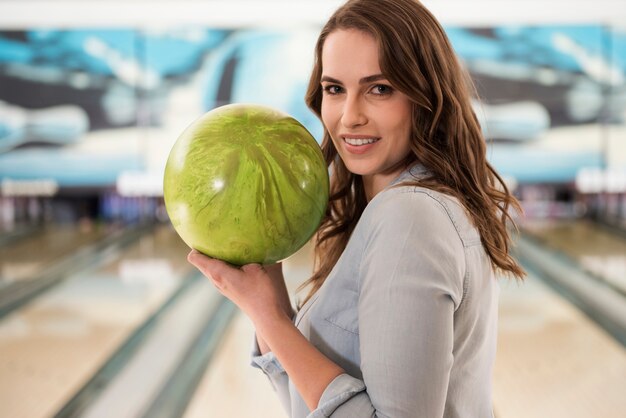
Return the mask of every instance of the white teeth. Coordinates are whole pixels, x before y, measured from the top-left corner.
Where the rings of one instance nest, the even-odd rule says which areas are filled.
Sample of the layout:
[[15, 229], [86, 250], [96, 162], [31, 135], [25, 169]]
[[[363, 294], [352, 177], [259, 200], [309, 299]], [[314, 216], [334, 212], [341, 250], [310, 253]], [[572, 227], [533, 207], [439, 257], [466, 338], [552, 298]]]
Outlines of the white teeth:
[[375, 138], [365, 138], [361, 139], [359, 138], [355, 139], [349, 138], [344, 138], [344, 141], [350, 145], [359, 146], [373, 143], [379, 140], [378, 138], [374, 139]]

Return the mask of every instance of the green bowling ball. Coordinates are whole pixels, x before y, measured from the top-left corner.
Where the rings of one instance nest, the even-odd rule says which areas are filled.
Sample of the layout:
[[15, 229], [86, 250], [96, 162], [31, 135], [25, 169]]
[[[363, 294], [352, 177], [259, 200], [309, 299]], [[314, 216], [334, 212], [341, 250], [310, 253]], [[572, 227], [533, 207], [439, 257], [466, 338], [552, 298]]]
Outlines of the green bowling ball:
[[319, 146], [305, 127], [289, 115], [267, 107], [245, 104], [231, 104], [214, 109], [193, 122], [179, 137], [169, 154], [164, 174], [164, 197], [167, 212], [176, 231], [187, 245], [209, 256], [237, 265], [252, 263], [270, 264], [285, 259], [302, 247], [316, 231], [326, 210], [329, 196], [328, 170]]

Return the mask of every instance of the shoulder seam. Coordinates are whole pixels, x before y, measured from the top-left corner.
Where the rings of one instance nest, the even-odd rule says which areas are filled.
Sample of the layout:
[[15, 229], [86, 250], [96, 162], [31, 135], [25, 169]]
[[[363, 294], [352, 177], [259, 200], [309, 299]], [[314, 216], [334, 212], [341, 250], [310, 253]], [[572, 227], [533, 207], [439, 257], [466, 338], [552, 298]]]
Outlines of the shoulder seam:
[[[461, 298], [455, 311], [461, 307], [466, 298], [469, 288], [469, 279], [468, 281], [469, 270], [467, 267], [467, 260], [466, 249], [476, 243], [472, 242], [466, 242], [461, 236], [458, 225], [451, 215], [450, 210], [446, 203], [440, 199], [429, 189], [419, 189], [416, 187], [411, 188], [413, 189], [399, 191], [399, 193], [420, 193], [428, 196], [439, 204], [444, 210], [453, 225], [463, 247], [464, 270], [462, 290]], [[479, 239], [477, 243], [481, 243]]]
[[459, 226], [451, 214], [449, 208], [445, 202], [436, 196], [428, 189], [414, 187], [408, 190], [399, 190], [398, 193], [418, 193], [423, 194], [428, 196], [440, 205], [444, 210], [447, 216], [453, 225], [459, 239], [464, 247], [467, 247], [466, 243], [461, 235]]

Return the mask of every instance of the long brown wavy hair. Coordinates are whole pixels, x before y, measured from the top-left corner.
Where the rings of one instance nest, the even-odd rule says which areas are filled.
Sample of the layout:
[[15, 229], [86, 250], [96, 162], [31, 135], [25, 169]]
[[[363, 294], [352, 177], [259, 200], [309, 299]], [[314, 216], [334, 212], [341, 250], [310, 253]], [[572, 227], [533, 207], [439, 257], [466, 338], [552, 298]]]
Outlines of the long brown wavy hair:
[[[519, 202], [512, 196], [503, 180], [486, 160], [486, 144], [479, 124], [471, 105], [471, 96], [476, 94], [473, 84], [461, 66], [443, 29], [431, 13], [417, 0], [352, 0], [343, 5], [333, 14], [320, 33], [315, 50], [315, 61], [306, 96], [306, 104], [321, 120], [322, 88], [320, 83], [323, 69], [322, 52], [326, 38], [334, 31], [341, 29], [356, 29], [372, 35], [378, 43], [380, 69], [392, 86], [409, 97], [412, 103], [412, 133], [411, 152], [407, 159], [407, 165], [418, 160], [431, 174], [410, 184], [438, 191], [455, 197], [463, 204], [480, 234], [482, 243], [495, 270], [521, 279], [526, 273], [509, 254], [510, 239], [507, 228], [507, 220], [516, 225], [509, 213], [510, 207], [522, 212]], [[313, 276], [297, 290], [312, 286], [302, 305], [319, 289], [343, 252], [367, 202], [361, 177], [350, 172], [340, 158], [327, 130], [325, 128], [321, 148], [331, 172], [330, 202], [315, 239], [315, 260]]]

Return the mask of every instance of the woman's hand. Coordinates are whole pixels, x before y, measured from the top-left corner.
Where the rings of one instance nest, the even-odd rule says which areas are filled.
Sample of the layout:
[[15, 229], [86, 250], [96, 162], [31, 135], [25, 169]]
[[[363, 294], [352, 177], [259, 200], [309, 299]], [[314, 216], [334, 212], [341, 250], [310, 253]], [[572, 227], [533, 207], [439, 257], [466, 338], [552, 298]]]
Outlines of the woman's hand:
[[316, 408], [324, 391], [335, 378], [346, 371], [326, 357], [305, 338], [291, 321], [293, 314], [283, 277], [281, 264], [277, 264], [264, 267], [258, 264], [250, 264], [237, 268], [222, 261], [210, 258], [194, 250], [188, 256], [189, 262], [198, 268], [204, 275], [208, 277], [222, 294], [231, 300], [250, 317], [257, 330], [257, 338], [262, 335], [259, 345], [262, 354], [272, 350], [311, 411]]
[[291, 319], [294, 313], [284, 281], [282, 273], [282, 267], [281, 263], [265, 266], [258, 264], [250, 264], [237, 268], [223, 261], [208, 257], [193, 249], [188, 256], [188, 261], [202, 272], [208, 278], [222, 294], [234, 303], [255, 323], [261, 319], [285, 315]]

